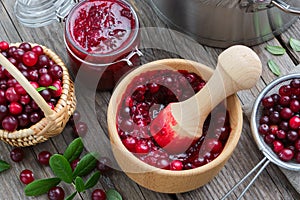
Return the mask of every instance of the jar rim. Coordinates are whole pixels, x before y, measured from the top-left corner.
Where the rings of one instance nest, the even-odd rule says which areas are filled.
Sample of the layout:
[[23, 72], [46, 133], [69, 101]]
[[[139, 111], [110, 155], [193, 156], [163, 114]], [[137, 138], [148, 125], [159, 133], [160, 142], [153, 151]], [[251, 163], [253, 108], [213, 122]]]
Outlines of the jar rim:
[[[87, 2], [88, 1], [82, 1], [75, 6], [73, 7], [68, 16], [66, 19], [65, 26], [65, 37], [67, 37], [72, 46], [78, 51], [89, 56], [96, 57], [104, 57], [102, 58], [108, 57], [117, 56], [127, 49], [128, 47], [132, 46], [138, 37], [139, 33], [139, 20], [137, 14], [131, 5], [127, 2], [123, 0], [117, 0], [114, 2], [119, 2], [125, 5], [129, 8], [133, 15], [133, 17], [135, 21], [135, 27], [131, 30], [133, 31], [128, 38], [128, 43], [124, 46], [116, 50], [106, 54], [94, 53], [89, 52], [78, 46], [80, 45], [76, 44], [76, 43], [68, 30], [72, 14], [83, 4]], [[101, 1], [112, 1], [110, 0], [98, 0]], [[68, 46], [68, 45], [65, 40], [66, 46]]]

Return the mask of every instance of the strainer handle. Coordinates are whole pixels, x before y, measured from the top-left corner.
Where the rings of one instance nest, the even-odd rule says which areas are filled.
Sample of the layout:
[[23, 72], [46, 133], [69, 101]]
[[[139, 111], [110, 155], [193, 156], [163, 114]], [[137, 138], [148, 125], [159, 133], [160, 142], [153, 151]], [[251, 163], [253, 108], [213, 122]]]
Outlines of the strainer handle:
[[237, 183], [236, 184], [235, 186], [222, 197], [221, 200], [225, 200], [238, 186], [242, 183], [253, 173], [262, 165], [263, 165], [252, 179], [250, 182], [242, 192], [238, 198], [238, 200], [240, 200], [242, 197], [251, 186], [264, 169], [265, 169], [270, 162], [270, 160], [266, 157], [264, 157], [247, 175]]
[[38, 105], [41, 109], [44, 112], [45, 116], [50, 116], [55, 113], [54, 112], [43, 98], [29, 82], [17, 68], [0, 53], [0, 64], [14, 77], [32, 98]]
[[283, 11], [288, 13], [295, 14], [296, 14], [300, 15], [300, 8], [294, 7], [285, 2], [281, 0], [272, 0], [271, 3]]

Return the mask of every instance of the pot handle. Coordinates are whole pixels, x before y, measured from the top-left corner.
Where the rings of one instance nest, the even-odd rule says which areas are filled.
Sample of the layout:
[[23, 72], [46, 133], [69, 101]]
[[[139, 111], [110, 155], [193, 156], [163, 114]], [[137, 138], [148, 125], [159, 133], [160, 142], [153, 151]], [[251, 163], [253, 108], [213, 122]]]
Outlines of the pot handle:
[[294, 7], [281, 0], [272, 0], [271, 3], [283, 11], [289, 13], [293, 14], [297, 14], [300, 15], [300, 8]]

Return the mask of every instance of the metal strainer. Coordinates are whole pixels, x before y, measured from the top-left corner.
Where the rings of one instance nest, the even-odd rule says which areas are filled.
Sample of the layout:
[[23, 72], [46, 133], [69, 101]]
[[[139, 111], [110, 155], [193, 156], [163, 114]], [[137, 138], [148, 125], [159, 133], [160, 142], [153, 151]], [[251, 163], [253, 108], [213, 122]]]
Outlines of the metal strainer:
[[280, 167], [287, 169], [287, 170], [298, 171], [300, 172], [300, 164], [293, 162], [285, 162], [279, 159], [278, 157], [272, 150], [264, 141], [258, 131], [259, 120], [261, 116], [262, 111], [262, 107], [261, 102], [264, 97], [278, 92], [278, 89], [283, 85], [288, 83], [294, 79], [300, 79], [300, 73], [296, 73], [294, 74], [290, 74], [279, 78], [267, 85], [258, 96], [254, 104], [251, 117], [251, 129], [253, 137], [259, 149], [263, 153], [265, 157], [242, 179], [227, 193], [222, 198], [222, 200], [227, 198], [238, 186], [242, 183], [253, 173], [260, 167], [260, 168], [256, 174], [250, 182], [242, 192], [238, 198], [239, 200], [242, 197], [260, 174], [267, 166], [271, 162], [275, 164]]

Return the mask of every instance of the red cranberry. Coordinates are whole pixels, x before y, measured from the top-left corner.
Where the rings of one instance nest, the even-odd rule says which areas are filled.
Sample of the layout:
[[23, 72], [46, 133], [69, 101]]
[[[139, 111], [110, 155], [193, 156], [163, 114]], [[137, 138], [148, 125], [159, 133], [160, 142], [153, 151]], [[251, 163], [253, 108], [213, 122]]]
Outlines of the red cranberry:
[[12, 102], [9, 106], [9, 112], [13, 115], [18, 115], [22, 113], [23, 108], [21, 104], [17, 102]]
[[37, 66], [40, 68], [47, 67], [48, 63], [49, 65], [49, 60], [48, 56], [47, 56], [43, 54], [38, 56]]
[[27, 184], [28, 184], [34, 181], [34, 176], [32, 171], [27, 169], [23, 170], [20, 174], [20, 179], [22, 183]]
[[33, 123], [34, 124], [40, 121], [42, 117], [40, 114], [41, 113], [36, 112], [32, 112], [29, 117], [29, 118], [32, 124]]
[[291, 112], [295, 112], [295, 113], [300, 111], [300, 104], [298, 100], [292, 99], [294, 100], [291, 100], [290, 105], [290, 109], [293, 111]]
[[23, 105], [26, 105], [30, 103], [31, 99], [29, 95], [27, 93], [26, 95], [22, 95], [20, 98], [19, 102]]
[[74, 171], [78, 164], [80, 160], [79, 158], [74, 160], [71, 162], [71, 167], [73, 171]]
[[18, 123], [20, 127], [26, 127], [30, 124], [30, 120], [28, 115], [29, 114], [23, 113], [17, 117], [18, 119]]
[[275, 124], [279, 123], [281, 119], [280, 116], [279, 112], [275, 111], [271, 113], [270, 116], [270, 122], [274, 124]]
[[262, 99], [262, 105], [267, 108], [273, 107], [274, 105], [274, 101], [272, 97], [269, 96]]
[[264, 138], [264, 141], [268, 144], [272, 144], [276, 138], [275, 135], [271, 134], [268, 134], [270, 135], [266, 135]]
[[296, 141], [298, 137], [298, 133], [296, 131], [292, 130], [290, 130], [287, 134], [287, 139], [291, 142], [295, 142]]
[[222, 143], [219, 140], [215, 139], [209, 138], [205, 140], [204, 143], [205, 147], [204, 148], [208, 151], [209, 151], [213, 153], [220, 153], [222, 151], [223, 147]]
[[95, 189], [92, 193], [91, 197], [92, 199], [93, 200], [106, 200], [106, 193], [101, 189]]
[[270, 132], [269, 130], [270, 134], [276, 135], [276, 134], [278, 130], [278, 126], [276, 125], [271, 125], [270, 128]]
[[12, 57], [13, 56], [13, 52], [18, 48], [15, 46], [10, 46], [7, 52], [8, 54], [8, 56]]
[[40, 86], [39, 85], [37, 82], [31, 81], [30, 80], [30, 84], [36, 89]]
[[279, 94], [282, 96], [290, 96], [292, 92], [291, 87], [290, 85], [284, 85], [280, 87], [279, 90]]
[[183, 168], [183, 163], [181, 161], [177, 160], [173, 160], [170, 165], [170, 170], [182, 170]]
[[18, 48], [19, 49], [15, 49], [17, 50], [13, 52], [13, 58], [16, 59], [17, 62], [21, 62], [22, 60], [22, 58], [25, 53], [26, 52], [22, 49]]
[[292, 150], [285, 148], [281, 150], [278, 155], [279, 158], [284, 161], [290, 161], [294, 156], [294, 154]]
[[98, 160], [97, 165], [97, 169], [102, 172], [105, 172], [111, 170], [111, 167], [110, 169], [111, 164], [112, 164], [110, 159], [107, 157], [102, 157]]
[[19, 48], [24, 50], [25, 51], [30, 51], [31, 49], [31, 45], [29, 43], [25, 42], [24, 42], [20, 44]]
[[36, 70], [30, 70], [28, 74], [28, 80], [31, 81], [38, 81], [39, 77], [38, 71]]
[[300, 127], [300, 118], [297, 116], [293, 116], [289, 121], [289, 125], [291, 128], [296, 130], [297, 129]]
[[296, 150], [299, 151], [300, 151], [300, 139], [299, 139], [295, 142], [295, 146], [294, 144]]
[[40, 164], [45, 165], [49, 165], [49, 160], [52, 155], [50, 152], [46, 151], [43, 151], [39, 153], [38, 156], [38, 160]]
[[52, 83], [52, 79], [50, 75], [48, 74], [42, 74], [39, 79], [38, 82], [41, 86], [43, 86], [47, 87], [51, 85]]
[[300, 151], [296, 153], [295, 156], [295, 161], [298, 163], [300, 163]]
[[56, 65], [52, 65], [49, 69], [49, 73], [52, 77], [54, 79], [58, 79], [62, 78], [63, 72], [62, 67], [58, 65], [54, 64]]
[[47, 89], [45, 89], [41, 91], [40, 94], [44, 99], [45, 101], [49, 101], [51, 98], [51, 94], [49, 90]]
[[23, 62], [26, 66], [30, 67], [34, 67], [32, 66], [36, 65], [37, 61], [38, 61], [38, 57], [36, 53], [32, 51], [28, 51], [24, 54], [23, 58]]
[[278, 130], [276, 134], [276, 136], [277, 138], [282, 140], [286, 138], [286, 132], [283, 130]]
[[0, 50], [2, 51], [4, 51], [8, 50], [9, 46], [9, 44], [5, 41], [1, 41], [0, 44]]
[[279, 102], [281, 106], [289, 106], [290, 102], [291, 101], [289, 96], [281, 96]]
[[56, 81], [52, 83], [52, 87], [53, 86], [57, 89], [55, 90], [51, 90], [51, 93], [53, 97], [57, 97], [61, 96], [62, 92], [62, 86], [60, 81]]
[[34, 52], [39, 56], [43, 54], [43, 48], [41, 46], [37, 45], [38, 46], [34, 46], [32, 49], [33, 53]]
[[25, 156], [23, 149], [22, 149], [18, 147], [15, 148], [10, 151], [10, 158], [15, 162], [19, 162], [23, 160], [24, 158], [24, 154]]
[[15, 87], [11, 87], [7, 89], [5, 93], [6, 99], [11, 102], [15, 102], [19, 101], [20, 97], [20, 95], [16, 93], [15, 89], [13, 88]]
[[146, 154], [150, 151], [150, 147], [148, 146], [146, 142], [142, 141], [138, 141], [136, 145], [135, 146], [135, 153], [142, 154]]
[[24, 90], [23, 86], [18, 83], [14, 86], [15, 91], [20, 95], [26, 95], [27, 93], [25, 89]]
[[293, 115], [293, 113], [291, 109], [286, 107], [287, 108], [283, 108], [280, 112], [280, 117], [283, 119], [290, 119]]
[[18, 126], [18, 122], [16, 118], [12, 116], [7, 116], [3, 119], [2, 123], [2, 127], [6, 130], [10, 132], [12, 132], [16, 130]]
[[273, 144], [273, 151], [277, 154], [283, 150], [284, 148], [284, 144], [283, 146], [282, 142], [278, 141], [274, 141]]
[[64, 200], [65, 194], [64, 190], [61, 187], [57, 186], [55, 187], [54, 187], [49, 190], [47, 196], [48, 194], [48, 199], [51, 200]]
[[295, 88], [299, 88], [300, 86], [300, 80], [298, 79], [293, 79], [290, 84], [291, 86]]
[[260, 119], [259, 123], [261, 124], [259, 125], [264, 124], [269, 124], [269, 120], [270, 121], [268, 116], [262, 116]]

